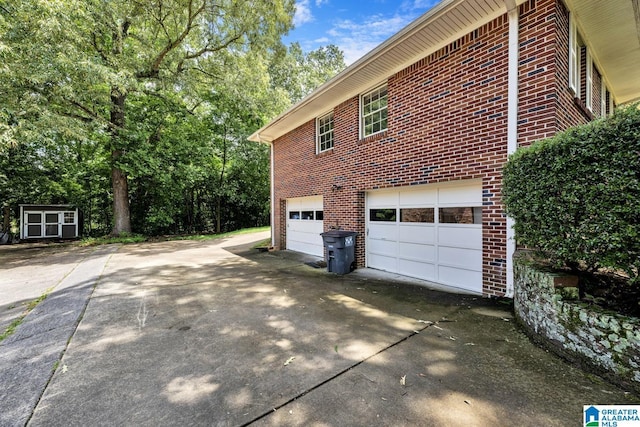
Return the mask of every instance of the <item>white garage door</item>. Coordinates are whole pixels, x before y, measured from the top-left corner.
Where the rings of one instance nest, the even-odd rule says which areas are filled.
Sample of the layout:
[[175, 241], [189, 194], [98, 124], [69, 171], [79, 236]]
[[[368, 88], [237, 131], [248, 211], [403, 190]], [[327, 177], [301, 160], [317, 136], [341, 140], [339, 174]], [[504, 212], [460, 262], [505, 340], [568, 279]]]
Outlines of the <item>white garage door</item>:
[[323, 201], [322, 196], [307, 197], [287, 199], [287, 216], [286, 245], [287, 249], [321, 257], [323, 256], [323, 241], [320, 235], [323, 231]]
[[482, 293], [482, 196], [481, 183], [475, 182], [470, 184], [433, 186], [388, 191], [384, 190], [367, 193], [367, 266], [373, 268], [431, 281], [478, 293]]

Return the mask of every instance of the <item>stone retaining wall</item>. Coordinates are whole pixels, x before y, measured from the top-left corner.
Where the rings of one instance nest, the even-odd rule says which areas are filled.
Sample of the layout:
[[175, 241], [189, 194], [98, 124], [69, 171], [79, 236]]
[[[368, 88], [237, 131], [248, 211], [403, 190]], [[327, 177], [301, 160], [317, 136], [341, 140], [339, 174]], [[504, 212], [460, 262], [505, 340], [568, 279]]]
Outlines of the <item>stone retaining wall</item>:
[[578, 300], [577, 277], [544, 271], [533, 266], [530, 261], [521, 255], [517, 254], [514, 261], [514, 279], [515, 283], [514, 304], [516, 317], [535, 341], [585, 369], [596, 373], [628, 389], [640, 394], [640, 319], [630, 318], [582, 304]]

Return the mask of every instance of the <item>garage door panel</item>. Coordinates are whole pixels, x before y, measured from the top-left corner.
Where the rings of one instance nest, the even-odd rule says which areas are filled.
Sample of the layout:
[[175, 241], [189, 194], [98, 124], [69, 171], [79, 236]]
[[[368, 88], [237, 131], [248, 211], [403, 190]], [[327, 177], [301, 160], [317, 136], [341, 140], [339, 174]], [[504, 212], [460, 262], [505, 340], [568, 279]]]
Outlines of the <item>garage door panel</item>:
[[436, 251], [434, 245], [424, 245], [412, 243], [399, 242], [398, 247], [398, 257], [411, 260], [426, 262], [434, 262], [436, 258], [435, 255]]
[[398, 202], [398, 196], [397, 192], [382, 192], [373, 194], [369, 198], [368, 202], [370, 207], [383, 207], [396, 206]]
[[477, 271], [467, 270], [439, 265], [438, 270], [438, 281], [466, 290], [476, 292], [482, 292], [482, 273]]
[[323, 206], [323, 201], [322, 196], [314, 196], [310, 197], [306, 197], [294, 199], [287, 199], [287, 211], [310, 210], [322, 210]]
[[397, 265], [397, 260], [395, 257], [391, 257], [374, 253], [369, 253], [370, 262], [376, 266], [375, 268], [380, 270], [392, 272], [398, 272]]
[[398, 271], [403, 275], [417, 278], [425, 280], [436, 280], [435, 268], [435, 264], [408, 260], [403, 259], [399, 259], [398, 264]]
[[398, 242], [391, 240], [386, 240], [370, 239], [369, 244], [369, 249], [372, 253], [381, 254], [394, 257], [396, 256], [398, 247]]
[[315, 244], [303, 241], [291, 241], [287, 249], [307, 254], [318, 256], [323, 256], [323, 246], [319, 252], [317, 244]]
[[398, 232], [398, 241], [427, 244], [433, 244], [435, 241], [435, 227], [430, 225], [414, 225], [400, 224]]
[[482, 202], [482, 194], [480, 186], [474, 186], [454, 187], [444, 187], [439, 189], [438, 194], [438, 205], [464, 206], [479, 206]]
[[482, 229], [478, 226], [452, 226], [440, 225], [438, 228], [438, 244], [446, 246], [459, 247], [473, 249], [482, 249]]
[[382, 240], [383, 239], [397, 241], [397, 227], [395, 223], [372, 223], [369, 227], [369, 237], [372, 239]]
[[404, 191], [399, 193], [399, 206], [417, 206], [424, 207], [429, 205], [434, 206], [437, 200], [437, 196], [438, 194], [437, 189], [433, 189], [416, 191]]
[[438, 263], [449, 266], [471, 269], [477, 271], [482, 271], [482, 252], [474, 249], [455, 248], [439, 246], [438, 251]]
[[301, 220], [291, 220], [289, 229], [299, 233], [303, 233], [317, 235], [322, 232], [322, 228], [318, 233], [319, 226], [322, 224], [317, 224], [321, 221]]

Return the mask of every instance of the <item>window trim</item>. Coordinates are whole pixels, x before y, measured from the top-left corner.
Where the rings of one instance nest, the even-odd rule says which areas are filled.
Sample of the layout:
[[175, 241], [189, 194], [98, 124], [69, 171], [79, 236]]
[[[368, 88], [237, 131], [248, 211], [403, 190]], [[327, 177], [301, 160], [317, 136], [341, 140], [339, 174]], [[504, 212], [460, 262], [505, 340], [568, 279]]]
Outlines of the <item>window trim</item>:
[[585, 102], [588, 110], [593, 113], [593, 63], [589, 48], [585, 45], [586, 53], [586, 74], [585, 78], [586, 80], [585, 85], [586, 91], [585, 98]]
[[574, 92], [576, 98], [580, 98], [580, 56], [578, 53], [578, 38], [577, 27], [573, 13], [569, 13], [569, 86]]
[[[62, 224], [65, 225], [75, 225], [76, 223], [76, 218], [75, 211], [62, 211]], [[72, 220], [71, 222], [67, 222], [68, 216], [71, 215]]]
[[607, 88], [609, 95], [609, 115], [613, 115], [615, 107], [615, 101], [613, 95], [613, 94], [609, 88]]
[[[334, 115], [333, 110], [316, 118], [316, 155], [330, 150], [334, 148], [335, 144], [334, 125]], [[330, 130], [321, 134], [321, 120], [330, 117]], [[330, 134], [331, 146], [321, 149], [321, 137]]]
[[[366, 138], [383, 132], [388, 130], [388, 84], [385, 80], [385, 82], [380, 84], [365, 92], [360, 95], [359, 100], [359, 131], [360, 139]], [[364, 98], [369, 95], [373, 94], [374, 92], [379, 91], [384, 88], [386, 91], [386, 104], [384, 109], [380, 109], [373, 112], [369, 114], [371, 115], [380, 111], [386, 110], [386, 127], [382, 128], [375, 132], [369, 134], [365, 134], [365, 126], [364, 103]]]
[[603, 76], [601, 76], [600, 99], [601, 100], [600, 105], [600, 117], [607, 117], [607, 104], [606, 99], [607, 91], [607, 87]]

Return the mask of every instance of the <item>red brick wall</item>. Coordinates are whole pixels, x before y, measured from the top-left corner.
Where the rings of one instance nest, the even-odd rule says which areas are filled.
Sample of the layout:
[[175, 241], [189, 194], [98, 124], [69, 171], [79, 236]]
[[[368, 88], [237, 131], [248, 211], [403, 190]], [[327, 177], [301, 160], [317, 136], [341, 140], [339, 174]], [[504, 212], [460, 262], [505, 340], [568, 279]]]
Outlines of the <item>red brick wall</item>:
[[527, 2], [520, 7], [519, 46], [519, 67], [518, 146], [525, 146], [535, 141], [549, 137], [556, 133], [555, 111], [557, 97], [555, 80], [557, 61], [556, 52], [557, 48], [556, 43], [555, 1], [536, 0]]
[[[555, 12], [554, 17], [557, 35], [555, 44], [556, 58], [555, 60], [556, 64], [555, 80], [557, 99], [557, 104], [555, 109], [556, 123], [556, 132], [565, 130], [576, 125], [587, 123], [589, 119], [585, 114], [582, 108], [576, 103], [575, 94], [569, 86], [569, 11], [563, 3], [558, 1], [555, 6]], [[584, 89], [581, 94], [584, 98]]]
[[[356, 258], [358, 266], [365, 265], [365, 192], [369, 190], [472, 179], [482, 180], [483, 202], [483, 292], [487, 295], [503, 295], [506, 290], [506, 221], [501, 202], [501, 170], [507, 156], [508, 20], [506, 14], [400, 72], [388, 78], [388, 131], [360, 140], [359, 135], [358, 96], [334, 106], [334, 150], [315, 155], [315, 119], [274, 141], [276, 216], [276, 245], [283, 248], [285, 243], [284, 199], [322, 194], [324, 202], [324, 226], [358, 231]], [[568, 24], [563, 28], [562, 5], [552, 0], [532, 0], [520, 7], [519, 144], [524, 145], [552, 135], [567, 122], [576, 122], [573, 117], [560, 117], [559, 106], [567, 102], [568, 70]], [[555, 37], [560, 28], [561, 38]]]

